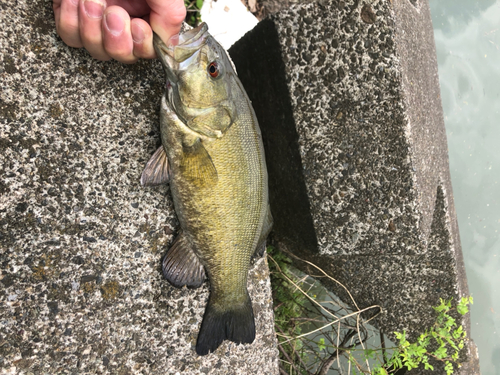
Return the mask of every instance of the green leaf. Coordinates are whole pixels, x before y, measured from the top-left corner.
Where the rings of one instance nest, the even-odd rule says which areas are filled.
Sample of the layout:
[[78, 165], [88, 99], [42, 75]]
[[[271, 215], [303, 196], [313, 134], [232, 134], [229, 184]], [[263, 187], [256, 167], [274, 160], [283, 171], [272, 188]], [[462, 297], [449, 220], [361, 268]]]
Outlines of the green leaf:
[[458, 328], [454, 330], [453, 335], [452, 333], [453, 338], [457, 339], [461, 337], [463, 332], [463, 328], [464, 327], [460, 326]]
[[203, 5], [204, 0], [196, 0], [196, 7], [199, 9], [201, 9]]
[[465, 315], [469, 310], [467, 305], [469, 304], [473, 304], [473, 300], [472, 297], [462, 297], [459, 304], [457, 306], [457, 310], [461, 315]]
[[425, 363], [424, 366], [426, 370], [434, 370], [433, 366], [428, 363]]
[[445, 328], [440, 328], [438, 331], [438, 333], [441, 337], [446, 338], [448, 337], [449, 331]]
[[446, 327], [451, 327], [455, 325], [456, 325], [455, 320], [454, 318], [448, 316], [448, 318], [446, 322]]
[[451, 340], [447, 340], [450, 345], [453, 349], [457, 351], [459, 350], [456, 344]]
[[416, 351], [419, 356], [421, 357], [426, 353], [426, 349], [423, 347], [418, 347]]
[[402, 368], [403, 367], [403, 363], [401, 359], [398, 358], [396, 361], [396, 362], [398, 366], [398, 368]]
[[448, 361], [446, 361], [445, 370], [447, 374], [448, 375], [454, 374], [453, 373], [453, 367], [452, 363], [451, 363]]
[[468, 308], [467, 305], [458, 305], [457, 308], [458, 313], [462, 315], [464, 315], [468, 312]]
[[320, 338], [320, 339], [317, 344], [319, 351], [321, 351], [325, 349], [326, 348], [324, 338]]
[[365, 349], [364, 352], [366, 358], [375, 358], [375, 350], [369, 349]]
[[445, 346], [441, 346], [441, 347], [437, 349], [434, 353], [434, 354], [438, 359], [442, 359], [446, 357], [447, 355], [447, 350]]

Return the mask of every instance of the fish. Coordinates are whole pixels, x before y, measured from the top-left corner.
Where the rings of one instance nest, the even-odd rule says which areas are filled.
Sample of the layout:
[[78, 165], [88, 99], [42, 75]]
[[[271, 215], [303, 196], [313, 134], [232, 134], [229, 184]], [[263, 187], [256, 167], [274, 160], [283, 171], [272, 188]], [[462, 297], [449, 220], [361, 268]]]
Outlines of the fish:
[[211, 36], [205, 23], [180, 33], [176, 44], [162, 41], [158, 35], [154, 34], [153, 42], [156, 53], [166, 72], [166, 89], [161, 101], [160, 118], [160, 131], [162, 144], [147, 163], [141, 177], [141, 184], [146, 187], [169, 183], [176, 214], [180, 224], [180, 230], [162, 261], [163, 277], [176, 287], [200, 288], [208, 276], [210, 286], [210, 294], [197, 338], [196, 351], [198, 355], [205, 355], [216, 350], [225, 339], [240, 344], [251, 344], [255, 338], [255, 318], [247, 287], [247, 275], [253, 259], [264, 254], [266, 239], [272, 227], [273, 221], [268, 198], [268, 177], [261, 133], [253, 107], [236, 73], [235, 68], [223, 47]]

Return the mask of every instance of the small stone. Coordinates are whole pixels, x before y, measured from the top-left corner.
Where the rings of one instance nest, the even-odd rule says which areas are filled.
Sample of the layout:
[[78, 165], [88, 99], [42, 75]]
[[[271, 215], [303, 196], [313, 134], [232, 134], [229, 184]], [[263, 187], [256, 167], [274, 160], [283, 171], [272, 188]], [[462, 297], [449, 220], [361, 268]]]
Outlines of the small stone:
[[80, 283], [75, 281], [73, 281], [72, 280], [71, 285], [73, 291], [77, 291], [79, 289], [80, 285]]
[[87, 283], [96, 280], [97, 276], [95, 275], [85, 275], [81, 277], [80, 282], [83, 283]]
[[116, 281], [112, 280], [107, 282], [101, 287], [101, 289], [102, 297], [106, 300], [108, 300], [116, 298], [118, 294], [119, 290], [119, 283]]
[[47, 302], [47, 305], [49, 309], [49, 312], [55, 315], [57, 315], [59, 311], [58, 306], [58, 302], [54, 301], [52, 302]]
[[14, 283], [14, 279], [12, 275], [10, 274], [8, 274], [4, 276], [3, 277], [0, 281], [2, 283], [3, 283], [6, 288], [10, 286]]
[[365, 4], [362, 9], [361, 12], [361, 17], [364, 22], [368, 24], [372, 24], [375, 23], [377, 18], [370, 5], [366, 4]]
[[84, 260], [83, 257], [79, 256], [75, 256], [72, 260], [72, 263], [79, 265], [80, 265], [84, 264]]
[[390, 221], [388, 227], [388, 228], [391, 232], [395, 232], [396, 230], [396, 226], [393, 221]]
[[15, 209], [17, 212], [21, 212], [21, 213], [26, 211], [28, 207], [28, 204], [24, 202], [22, 202], [18, 204], [17, 205]]

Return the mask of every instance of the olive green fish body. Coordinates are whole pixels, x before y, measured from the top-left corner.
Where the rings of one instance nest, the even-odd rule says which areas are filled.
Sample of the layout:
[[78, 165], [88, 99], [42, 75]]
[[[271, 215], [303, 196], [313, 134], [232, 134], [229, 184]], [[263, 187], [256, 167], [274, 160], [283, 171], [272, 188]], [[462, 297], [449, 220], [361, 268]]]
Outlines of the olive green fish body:
[[211, 285], [211, 291], [223, 303], [246, 297], [246, 280], [251, 258], [257, 247], [267, 211], [267, 176], [260, 136], [252, 113], [248, 111], [239, 117], [222, 138], [207, 142], [202, 142], [217, 172], [217, 182], [211, 183], [198, 178], [193, 178], [196, 172], [182, 168], [183, 156], [182, 143], [177, 141], [184, 136], [183, 129], [177, 129], [167, 122], [163, 125], [166, 142], [166, 148], [171, 170], [170, 184], [176, 210], [183, 232], [193, 245], [197, 255], [207, 271]]
[[155, 36], [155, 48], [166, 69], [167, 75], [167, 90], [161, 105], [161, 132], [163, 147], [158, 150], [146, 167], [141, 182], [147, 186], [169, 181], [175, 207], [181, 226], [181, 232], [163, 260], [164, 276], [175, 286], [199, 287], [207, 274], [210, 282], [211, 293], [198, 338], [196, 351], [202, 355], [215, 350], [225, 338], [238, 343], [252, 343], [255, 336], [255, 325], [251, 303], [247, 290], [247, 276], [252, 257], [264, 244], [272, 223], [268, 202], [267, 171], [259, 126], [249, 100], [225, 52], [208, 33], [204, 24], [181, 36], [179, 46], [166, 46]]

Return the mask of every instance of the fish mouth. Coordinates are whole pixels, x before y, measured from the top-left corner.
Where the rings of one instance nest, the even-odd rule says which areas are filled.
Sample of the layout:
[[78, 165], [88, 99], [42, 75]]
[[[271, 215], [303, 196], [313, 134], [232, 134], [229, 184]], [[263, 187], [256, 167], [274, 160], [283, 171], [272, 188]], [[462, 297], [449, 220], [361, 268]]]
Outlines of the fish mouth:
[[179, 33], [179, 46], [185, 46], [195, 44], [199, 44], [200, 46], [205, 43], [207, 35], [208, 29], [207, 24], [203, 22], [198, 26], [196, 28], [192, 28], [183, 32]]
[[178, 36], [178, 44], [174, 44], [172, 43], [177, 36], [173, 36], [166, 44], [155, 32], [153, 36], [153, 42], [154, 48], [159, 59], [162, 63], [167, 74], [167, 78], [171, 83], [175, 83], [177, 80], [175, 72], [183, 69], [188, 66], [191, 59], [195, 54], [206, 42], [209, 36], [208, 31], [208, 27], [205, 23], [201, 23], [198, 27], [194, 28], [181, 30]]

